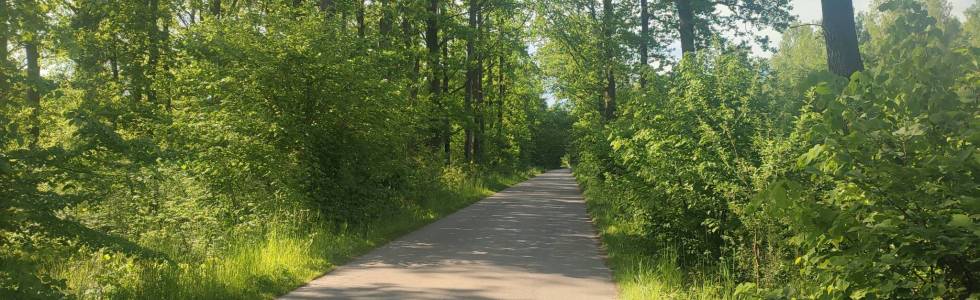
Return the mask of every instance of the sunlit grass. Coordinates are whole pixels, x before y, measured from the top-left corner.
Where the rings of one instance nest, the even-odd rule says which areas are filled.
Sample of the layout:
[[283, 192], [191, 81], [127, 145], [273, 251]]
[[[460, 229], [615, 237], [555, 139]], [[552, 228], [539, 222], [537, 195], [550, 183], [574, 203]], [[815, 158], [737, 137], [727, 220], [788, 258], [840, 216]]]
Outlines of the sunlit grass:
[[285, 293], [329, 271], [333, 268], [390, 240], [434, 221], [510, 185], [523, 181], [537, 172], [529, 171], [505, 175], [492, 174], [481, 177], [466, 176], [419, 200], [419, 204], [396, 212], [382, 220], [354, 227], [338, 230], [326, 224], [308, 224], [304, 230], [284, 228], [270, 228], [267, 233], [257, 237], [250, 236], [236, 237], [227, 249], [209, 256], [203, 261], [196, 263], [184, 262], [178, 257], [168, 261], [138, 258], [109, 251], [83, 248], [72, 256], [64, 259], [50, 259], [48, 272], [56, 279], [65, 281], [68, 294], [78, 299], [111, 299], [115, 298], [160, 299], [268, 299]]
[[660, 245], [651, 250], [638, 235], [636, 225], [618, 217], [611, 200], [618, 195], [614, 192], [603, 190], [603, 187], [593, 185], [586, 189], [587, 202], [590, 214], [594, 219], [607, 252], [609, 265], [619, 289], [621, 299], [738, 299], [733, 295], [737, 284], [732, 273], [724, 268], [715, 265], [698, 268], [682, 268], [678, 261], [678, 253], [672, 245]]

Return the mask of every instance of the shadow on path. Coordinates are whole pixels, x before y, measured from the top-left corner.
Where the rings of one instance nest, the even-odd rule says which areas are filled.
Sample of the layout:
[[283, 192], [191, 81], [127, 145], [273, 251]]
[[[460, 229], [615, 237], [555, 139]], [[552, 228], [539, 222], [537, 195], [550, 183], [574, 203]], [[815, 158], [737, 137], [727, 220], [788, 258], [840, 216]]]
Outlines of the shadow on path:
[[487, 198], [373, 251], [287, 295], [281, 299], [519, 299], [615, 299], [616, 289], [598, 248], [598, 243], [577, 185], [567, 169], [545, 173]]

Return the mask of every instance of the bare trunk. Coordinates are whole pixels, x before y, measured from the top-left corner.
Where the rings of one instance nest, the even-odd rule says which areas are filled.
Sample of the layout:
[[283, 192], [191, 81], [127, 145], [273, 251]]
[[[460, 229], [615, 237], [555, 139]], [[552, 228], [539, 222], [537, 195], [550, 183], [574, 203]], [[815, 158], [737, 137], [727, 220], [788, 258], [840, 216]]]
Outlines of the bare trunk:
[[[0, 0], [0, 90], [7, 91], [9, 87], [6, 68], [7, 68], [9, 60], [8, 45], [8, 27], [7, 22], [10, 11], [7, 6], [6, 0]], [[5, 101], [6, 95], [0, 95], [0, 101]]]
[[614, 10], [611, 0], [603, 0], [603, 32], [605, 40], [604, 43], [604, 53], [606, 85], [603, 95], [602, 115], [604, 121], [611, 120], [615, 114], [616, 100], [616, 85], [614, 73], [614, 44], [611, 39], [615, 33], [615, 29], [613, 24]]
[[359, 0], [356, 13], [357, 31], [359, 37], [363, 39], [366, 35], [365, 14], [365, 4], [364, 0]]
[[383, 49], [387, 48], [390, 44], [390, 35], [392, 28], [392, 14], [389, 0], [380, 0], [381, 12], [381, 17], [379, 21], [379, 48]]
[[[448, 166], [451, 162], [451, 145], [452, 133], [451, 122], [448, 110], [444, 105], [442, 113], [443, 121], [443, 134], [444, 152], [446, 160], [445, 162]], [[447, 68], [441, 68], [443, 78], [442, 83], [442, 91], [441, 95], [449, 95], [450, 89], [450, 78]], [[444, 60], [448, 61], [449, 57], [448, 47], [449, 41], [448, 39], [442, 43], [442, 55]]]
[[503, 55], [499, 55], [499, 75], [498, 84], [499, 94], [498, 99], [496, 103], [498, 107], [497, 112], [497, 117], [496, 130], [497, 140], [500, 141], [503, 139], [502, 131], [503, 127], [503, 122], [504, 104], [506, 100], [506, 94], [505, 71], [506, 70], [505, 59]]
[[467, 39], [466, 50], [466, 81], [464, 101], [465, 112], [464, 125], [464, 135], [465, 140], [464, 151], [464, 159], [468, 162], [473, 162], [474, 144], [474, 115], [473, 102], [476, 96], [478, 82], [477, 78], [479, 72], [475, 63], [476, 59], [475, 46], [477, 34], [478, 18], [479, 9], [478, 4], [478, 0], [470, 0], [468, 11], [469, 16], [468, 23], [471, 33]]
[[36, 41], [37, 37], [35, 35], [32, 40], [26, 42], [24, 47], [27, 64], [27, 81], [26, 102], [31, 109], [30, 118], [31, 126], [29, 131], [30, 137], [29, 147], [36, 150], [39, 139], [40, 129], [39, 115], [41, 107], [40, 104], [40, 93], [38, 88], [41, 83], [39, 61], [39, 54]]
[[[170, 38], [169, 31], [170, 22], [163, 22], [164, 25], [161, 32], [160, 40], [162, 44], [162, 47], [169, 47]], [[170, 65], [166, 61], [162, 61], [161, 65], [163, 72], [166, 76], [170, 74]], [[165, 103], [166, 109], [172, 109], [172, 102], [170, 97], [166, 97]]]
[[150, 27], [148, 57], [148, 62], [146, 76], [143, 89], [146, 93], [148, 101], [151, 103], [157, 103], [157, 97], [156, 93], [153, 89], [152, 83], [156, 76], [156, 72], [159, 62], [162, 36], [164, 33], [158, 28], [157, 21], [160, 17], [159, 4], [159, 0], [149, 0], [150, 18]]
[[484, 78], [484, 60], [481, 54], [477, 64], [478, 71], [477, 82], [475, 85], [476, 91], [475, 111], [476, 127], [476, 132], [474, 135], [474, 158], [477, 163], [482, 163], [484, 154], [485, 119], [484, 117], [485, 109], [485, 98], [483, 78]]
[[334, 5], [333, 0], [321, 0], [319, 4], [319, 8], [321, 12], [329, 13], [333, 8]]
[[413, 49], [413, 45], [415, 44], [416, 30], [412, 23], [412, 19], [409, 18], [410, 14], [404, 5], [401, 10], [402, 19], [401, 26], [403, 34], [403, 41], [404, 51], [408, 52], [412, 59], [412, 66], [411, 81], [408, 86], [409, 92], [413, 105], [417, 99], [419, 92], [417, 86], [420, 77], [421, 63], [421, 59]]
[[[484, 58], [483, 54], [478, 52], [476, 55], [477, 59], [477, 64], [475, 68], [477, 72], [474, 85], [475, 93], [475, 116], [476, 125], [473, 144], [473, 152], [474, 160], [478, 163], [482, 163], [484, 150], [483, 146], [485, 126], [484, 112], [485, 110], [485, 97], [483, 80], [484, 78]], [[478, 41], [482, 37], [483, 25], [483, 15], [480, 11], [477, 15], [477, 21], [476, 32]]]
[[221, 15], [221, 0], [212, 0], [210, 4], [210, 11], [211, 15], [215, 17], [216, 19], [220, 19]]
[[835, 74], [846, 77], [850, 77], [855, 72], [864, 70], [858, 46], [855, 26], [853, 6], [851, 0], [822, 0], [823, 21], [823, 25], [827, 54], [827, 61], [829, 70]]
[[428, 64], [431, 74], [429, 82], [429, 92], [438, 115], [431, 118], [433, 131], [431, 146], [434, 148], [438, 148], [442, 142], [442, 121], [445, 108], [443, 107], [441, 97], [441, 92], [440, 56], [438, 19], [439, 15], [438, 8], [439, 0], [429, 0], [427, 9], [428, 15], [426, 19], [426, 46], [428, 53]]
[[682, 53], [696, 52], [694, 32], [694, 24], [693, 13], [690, 0], [675, 0], [676, 9], [677, 9], [679, 23], [678, 23], [681, 42], [681, 47]]
[[640, 55], [640, 87], [645, 90], [647, 81], [646, 80], [646, 72], [648, 65], [648, 56], [649, 22], [647, 0], [640, 0], [641, 33], [639, 39], [640, 45], [639, 49]]
[[615, 116], [616, 108], [616, 82], [614, 74], [611, 68], [606, 71], [606, 87], [603, 99], [604, 99], [604, 109], [603, 116], [606, 121], [612, 120]]

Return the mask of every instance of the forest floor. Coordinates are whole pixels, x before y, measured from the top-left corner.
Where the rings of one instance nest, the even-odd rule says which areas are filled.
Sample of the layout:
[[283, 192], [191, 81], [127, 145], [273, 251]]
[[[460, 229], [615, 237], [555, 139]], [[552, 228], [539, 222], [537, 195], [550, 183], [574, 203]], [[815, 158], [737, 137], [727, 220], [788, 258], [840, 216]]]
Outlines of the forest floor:
[[347, 298], [424, 299], [614, 299], [617, 293], [610, 271], [605, 265], [596, 235], [579, 189], [568, 169], [548, 172], [504, 190], [416, 231], [397, 239], [333, 271], [286, 295], [280, 299], [343, 299]]

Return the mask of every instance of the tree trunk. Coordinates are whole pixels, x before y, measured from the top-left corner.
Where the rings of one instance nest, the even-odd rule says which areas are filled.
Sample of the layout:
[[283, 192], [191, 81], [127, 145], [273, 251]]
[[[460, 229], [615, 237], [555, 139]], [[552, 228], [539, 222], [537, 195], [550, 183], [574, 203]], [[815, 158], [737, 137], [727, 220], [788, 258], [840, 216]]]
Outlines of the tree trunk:
[[148, 101], [154, 104], [158, 101], [156, 93], [153, 89], [152, 83], [155, 78], [156, 72], [159, 62], [161, 46], [164, 33], [158, 28], [157, 22], [160, 17], [159, 4], [159, 0], [149, 0], [150, 17], [149, 24], [150, 30], [149, 34], [148, 57], [148, 62], [146, 76], [143, 89], [146, 93]]
[[[8, 42], [8, 30], [9, 30], [7, 21], [9, 18], [10, 11], [7, 6], [6, 0], [0, 0], [0, 90], [7, 91], [9, 88], [7, 74], [7, 68], [9, 60], [9, 54], [7, 50]], [[4, 95], [0, 95], [0, 101], [6, 101], [6, 92]]]
[[505, 72], [506, 68], [505, 63], [505, 58], [502, 53], [499, 57], [499, 74], [498, 85], [499, 93], [497, 103], [498, 108], [497, 113], [496, 133], [498, 142], [503, 140], [502, 130], [503, 126], [503, 121], [504, 105], [506, 98], [506, 93]]
[[210, 11], [211, 15], [215, 17], [215, 19], [220, 19], [221, 15], [221, 0], [211, 0]]
[[[484, 56], [480, 51], [476, 54], [477, 60], [477, 64], [475, 68], [477, 70], [476, 81], [474, 85], [475, 91], [475, 114], [476, 124], [473, 147], [474, 159], [477, 163], [483, 163], [484, 145], [485, 121], [484, 115], [485, 107], [484, 76]], [[484, 18], [482, 11], [477, 14], [477, 28], [476, 32], [478, 41], [482, 37]]]
[[823, 24], [824, 35], [826, 46], [828, 67], [831, 72], [840, 76], [849, 77], [855, 72], [863, 70], [863, 65], [859, 51], [856, 33], [853, 7], [851, 0], [822, 0]]
[[328, 13], [330, 12], [334, 5], [333, 4], [333, 0], [321, 0], [319, 4], [319, 8], [321, 12]]
[[36, 149], [39, 140], [40, 128], [39, 116], [41, 107], [40, 104], [40, 93], [38, 88], [41, 83], [39, 61], [39, 52], [37, 46], [37, 37], [35, 34], [31, 40], [26, 42], [24, 47], [27, 64], [27, 81], [26, 102], [31, 109], [30, 118], [31, 126], [29, 132], [30, 136], [29, 149]]
[[640, 47], [639, 51], [640, 59], [640, 83], [641, 89], [645, 90], [647, 81], [646, 80], [646, 72], [648, 65], [648, 54], [649, 24], [649, 20], [647, 0], [640, 0], [640, 7], [641, 31], [639, 39]]
[[381, 13], [381, 17], [379, 21], [379, 48], [384, 49], [388, 48], [390, 44], [390, 34], [392, 30], [392, 20], [393, 18], [390, 5], [390, 0], [380, 0]]
[[604, 55], [606, 86], [603, 95], [602, 116], [604, 121], [608, 121], [612, 119], [615, 113], [616, 101], [616, 85], [613, 66], [614, 54], [614, 45], [612, 38], [615, 33], [613, 22], [614, 12], [611, 0], [603, 0], [603, 31], [605, 48]]
[[440, 55], [438, 21], [439, 15], [438, 8], [439, 0], [429, 0], [427, 10], [426, 27], [425, 40], [428, 53], [428, 64], [431, 74], [429, 82], [429, 92], [438, 115], [431, 118], [433, 122], [432, 127], [433, 131], [431, 146], [436, 149], [440, 146], [442, 137], [442, 115], [444, 110], [441, 100], [441, 92]]
[[475, 114], [476, 124], [476, 132], [474, 135], [474, 160], [478, 163], [482, 163], [484, 154], [485, 118], [484, 119], [485, 107], [485, 100], [484, 85], [483, 81], [485, 68], [484, 67], [484, 59], [482, 55], [478, 55], [477, 66], [478, 69], [477, 82], [474, 87], [476, 88]]
[[[169, 47], [170, 37], [169, 33], [170, 23], [165, 21], [162, 29], [160, 38], [161, 43], [163, 47]], [[163, 71], [163, 75], [170, 75], [170, 66], [165, 59], [164, 61], [160, 63]], [[171, 97], [166, 97], [165, 106], [168, 110], [173, 108], [172, 103]]]
[[603, 99], [604, 99], [604, 109], [603, 116], [606, 121], [612, 120], [615, 116], [616, 108], [616, 82], [614, 74], [612, 68], [609, 68], [606, 73], [606, 79], [607, 83]]
[[468, 23], [470, 31], [467, 41], [466, 48], [466, 82], [464, 100], [465, 113], [464, 124], [464, 135], [465, 140], [464, 151], [464, 159], [468, 162], [473, 162], [474, 144], [474, 118], [473, 101], [476, 95], [478, 82], [477, 77], [479, 72], [475, 63], [476, 59], [475, 46], [477, 34], [478, 18], [479, 9], [478, 4], [478, 0], [470, 0], [468, 11]]
[[402, 19], [401, 25], [404, 51], [408, 53], [412, 58], [412, 68], [411, 79], [408, 87], [411, 101], [414, 106], [416, 102], [419, 92], [417, 84], [419, 80], [421, 71], [421, 59], [418, 54], [414, 51], [416, 33], [416, 29], [413, 25], [412, 19], [407, 6], [402, 6], [400, 7]]
[[694, 26], [693, 13], [690, 0], [675, 0], [675, 5], [677, 10], [679, 23], [678, 23], [681, 42], [681, 49], [684, 54], [696, 51], [694, 32]]
[[[443, 105], [442, 115], [443, 119], [443, 128], [442, 126], [443, 134], [444, 152], [446, 161], [445, 162], [447, 166], [451, 163], [451, 146], [452, 134], [451, 121], [448, 109], [444, 103]], [[443, 78], [442, 83], [442, 91], [441, 95], [449, 95], [450, 91], [450, 77], [447, 68], [441, 68]], [[442, 54], [444, 62], [449, 60], [449, 54], [448, 49], [449, 39], [447, 38], [442, 45]]]
[[359, 0], [356, 12], [357, 31], [358, 37], [362, 39], [366, 37], [365, 13], [365, 0]]

